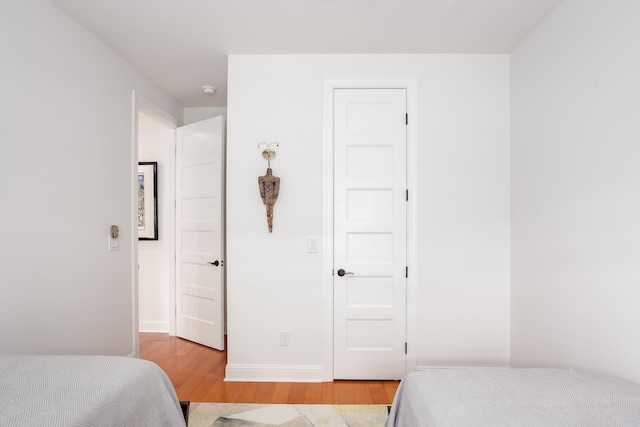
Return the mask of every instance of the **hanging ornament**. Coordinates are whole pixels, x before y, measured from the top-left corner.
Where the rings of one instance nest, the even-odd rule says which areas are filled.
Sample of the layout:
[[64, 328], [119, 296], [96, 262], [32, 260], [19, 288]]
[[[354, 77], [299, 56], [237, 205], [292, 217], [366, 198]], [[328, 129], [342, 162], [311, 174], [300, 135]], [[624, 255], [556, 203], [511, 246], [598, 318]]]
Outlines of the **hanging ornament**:
[[270, 161], [276, 157], [276, 152], [269, 146], [274, 144], [279, 147], [278, 143], [272, 143], [268, 144], [264, 142], [258, 144], [258, 149], [263, 143], [267, 147], [263, 150], [262, 155], [268, 162], [268, 167], [265, 175], [258, 177], [259, 190], [263, 203], [266, 207], [267, 221], [269, 232], [272, 232], [274, 207], [278, 197], [280, 182], [280, 178], [272, 174], [272, 170], [270, 166]]

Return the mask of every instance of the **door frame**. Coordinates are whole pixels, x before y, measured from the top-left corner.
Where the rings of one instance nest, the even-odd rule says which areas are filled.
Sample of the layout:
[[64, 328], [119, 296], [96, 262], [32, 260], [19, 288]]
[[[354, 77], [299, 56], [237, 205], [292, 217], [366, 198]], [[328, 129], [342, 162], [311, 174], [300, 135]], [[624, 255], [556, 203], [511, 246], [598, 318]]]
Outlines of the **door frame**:
[[409, 118], [407, 128], [407, 185], [409, 192], [409, 199], [407, 207], [407, 262], [409, 269], [409, 276], [407, 280], [406, 305], [406, 339], [408, 344], [405, 365], [405, 374], [417, 370], [417, 322], [418, 244], [418, 170], [417, 119], [418, 115], [417, 98], [417, 82], [413, 80], [325, 80], [323, 86], [323, 214], [323, 320], [324, 330], [323, 381], [329, 382], [334, 380], [334, 333], [333, 252], [334, 212], [333, 199], [334, 195], [333, 160], [334, 155], [333, 126], [334, 93], [335, 89], [406, 89], [407, 97], [407, 111]]
[[[131, 222], [132, 274], [133, 340], [134, 356], [139, 358], [139, 290], [138, 265], [139, 261], [138, 252], [138, 229], [136, 209], [138, 198], [138, 193], [136, 176], [138, 172], [138, 136], [139, 124], [138, 115], [141, 111], [175, 130], [179, 124], [178, 119], [138, 92], [133, 89], [132, 94], [132, 125], [131, 200]], [[169, 322], [169, 335], [176, 335], [175, 296], [175, 208], [165, 214], [170, 228], [169, 236], [165, 236], [169, 241], [170, 252], [167, 261], [170, 267]], [[175, 205], [175, 134], [173, 140], [173, 158], [170, 167], [168, 184], [170, 188], [165, 189], [168, 195], [173, 198], [173, 205]]]

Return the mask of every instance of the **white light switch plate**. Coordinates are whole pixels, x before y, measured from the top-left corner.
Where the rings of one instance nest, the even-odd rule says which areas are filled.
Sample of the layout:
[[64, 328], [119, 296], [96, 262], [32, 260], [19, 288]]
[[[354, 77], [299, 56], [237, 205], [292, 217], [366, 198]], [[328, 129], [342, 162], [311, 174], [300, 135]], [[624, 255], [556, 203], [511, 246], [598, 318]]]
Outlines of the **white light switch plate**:
[[114, 238], [110, 236], [109, 237], [109, 252], [118, 251], [119, 251], [120, 247], [119, 246], [119, 238]]
[[316, 238], [308, 238], [307, 241], [307, 252], [310, 253], [317, 253], [318, 251], [318, 239]]

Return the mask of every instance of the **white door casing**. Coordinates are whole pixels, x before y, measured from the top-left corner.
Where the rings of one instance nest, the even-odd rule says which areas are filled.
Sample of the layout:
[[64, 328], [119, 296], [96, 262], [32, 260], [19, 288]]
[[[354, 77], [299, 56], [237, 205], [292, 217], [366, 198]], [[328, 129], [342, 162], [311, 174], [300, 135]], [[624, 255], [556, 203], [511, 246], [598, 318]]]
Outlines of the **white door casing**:
[[[405, 376], [407, 232], [407, 170], [406, 89], [335, 89], [333, 94], [334, 184], [333, 216], [334, 316], [334, 379], [399, 379]], [[341, 268], [348, 273], [343, 276], [337, 275]]]
[[176, 150], [176, 328], [177, 336], [220, 350], [224, 349], [224, 277], [223, 257], [224, 253], [223, 200], [223, 180], [224, 176], [223, 147], [224, 130], [223, 117], [219, 116], [178, 128]]

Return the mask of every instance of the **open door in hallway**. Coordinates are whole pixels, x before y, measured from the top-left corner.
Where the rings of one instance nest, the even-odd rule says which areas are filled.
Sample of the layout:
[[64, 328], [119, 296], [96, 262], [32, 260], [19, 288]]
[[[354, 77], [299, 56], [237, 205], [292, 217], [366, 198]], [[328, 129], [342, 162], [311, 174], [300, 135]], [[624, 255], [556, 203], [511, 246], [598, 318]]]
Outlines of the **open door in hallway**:
[[176, 327], [178, 336], [219, 350], [224, 350], [224, 272], [223, 181], [223, 147], [224, 131], [223, 118], [220, 116], [178, 128], [177, 133], [176, 176]]

